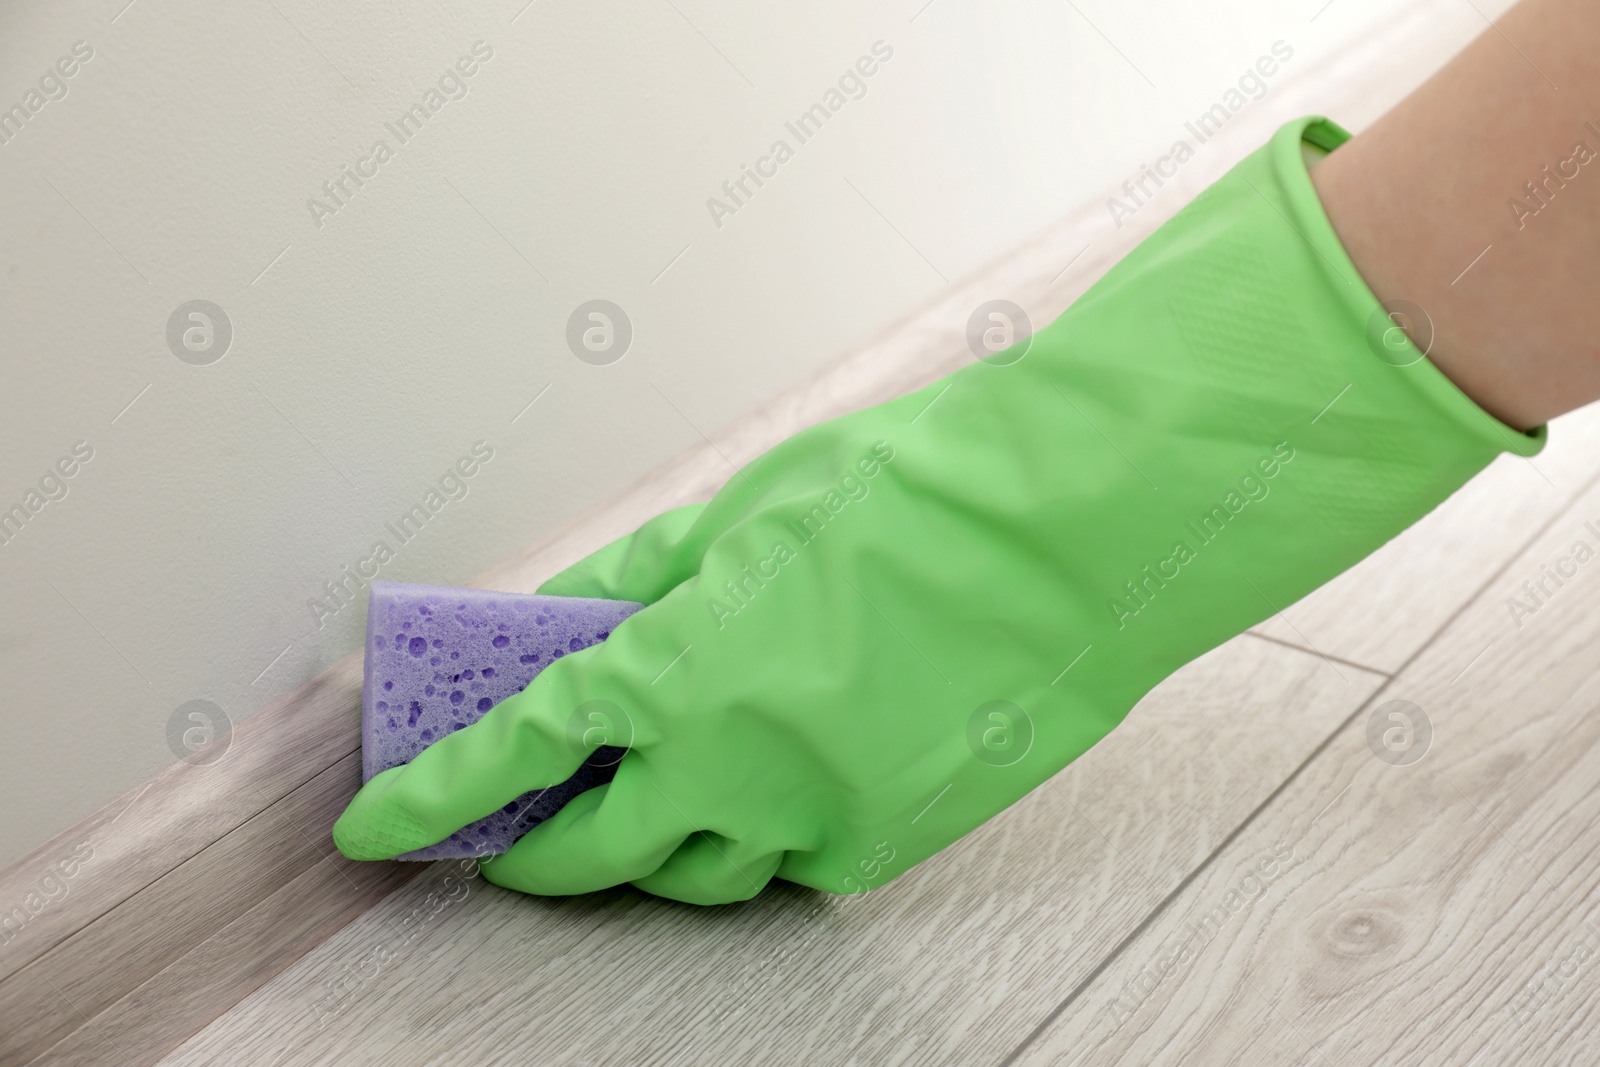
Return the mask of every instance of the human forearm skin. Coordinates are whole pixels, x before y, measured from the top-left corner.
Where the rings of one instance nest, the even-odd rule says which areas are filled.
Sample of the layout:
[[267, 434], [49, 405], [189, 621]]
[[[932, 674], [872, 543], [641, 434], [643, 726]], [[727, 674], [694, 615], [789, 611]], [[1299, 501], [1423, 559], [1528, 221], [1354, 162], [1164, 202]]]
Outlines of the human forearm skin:
[[1595, 297], [1600, 229], [1600, 5], [1590, 0], [1524, 0], [1413, 94], [1311, 170], [1313, 182], [1340, 239], [1371, 289], [1383, 302], [1409, 301], [1427, 317], [1399, 315], [1396, 320], [1460, 389], [1503, 422], [1526, 430], [1600, 397], [1600, 303]]

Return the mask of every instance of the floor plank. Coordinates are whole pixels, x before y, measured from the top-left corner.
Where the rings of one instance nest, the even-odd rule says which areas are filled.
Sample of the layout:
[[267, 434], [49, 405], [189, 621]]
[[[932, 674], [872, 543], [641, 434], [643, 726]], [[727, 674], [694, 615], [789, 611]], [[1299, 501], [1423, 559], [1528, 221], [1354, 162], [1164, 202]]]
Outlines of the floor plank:
[[439, 868], [374, 909], [179, 1049], [168, 1064], [199, 1064], [248, 1040], [261, 1058], [298, 1063], [375, 1063], [455, 1054], [471, 1062], [515, 1062], [533, 1052], [549, 1062], [637, 1063], [792, 1062], [799, 1046], [818, 1062], [891, 1059], [896, 1048], [944, 1063], [995, 1061], [1194, 869], [1312, 748], [1377, 687], [1383, 676], [1349, 667], [1334, 669], [1313, 655], [1245, 635], [1185, 669], [1153, 693], [1112, 736], [1025, 800], [919, 869], [862, 898], [837, 898], [783, 885], [744, 905], [706, 910], [660, 901], [628, 889], [569, 901], [528, 898], [478, 882], [385, 969], [341, 1001], [336, 1024], [307, 1025], [327, 987], [443, 882]]
[[207, 764], [180, 763], [0, 871], [0, 901], [21, 902], [62, 856], [87, 853], [87, 859], [68, 882], [65, 898], [33, 915], [0, 945], [0, 991], [19, 970], [257, 816], [357, 750], [361, 675], [360, 658], [352, 655], [268, 711], [239, 725], [221, 759]]
[[[332, 854], [330, 815], [360, 780], [360, 753], [353, 753], [277, 804], [267, 808], [193, 860], [166, 874], [0, 984], [0, 1017], [8, 1020], [0, 1035], [0, 1063], [28, 1062], [83, 1025], [84, 1017], [96, 1018], [95, 1029], [116, 1045], [129, 1044], [112, 1021], [98, 1015], [163, 970], [172, 961], [185, 956]], [[194, 1003], [194, 1030], [236, 1002], [245, 990], [212, 981], [205, 985], [215, 996]], [[375, 884], [395, 886], [414, 871], [399, 870]], [[162, 1014], [170, 1030], [181, 1031], [173, 1005]], [[341, 913], [346, 920], [361, 910], [347, 903]], [[108, 948], [116, 953], [120, 966], [107, 967]]]
[[[1554, 522], [1409, 666], [1373, 698], [1379, 711], [1391, 700], [1410, 700], [1431, 718], [1435, 739], [1420, 761], [1397, 767], [1374, 757], [1364, 708], [1264, 811], [1090, 983], [1066, 1001], [1057, 1020], [1019, 1058], [1020, 1063], [1229, 1063], [1259, 1047], [1277, 1048], [1273, 1063], [1563, 1064], [1600, 1062], [1600, 787], [1600, 560], [1591, 559], [1529, 615], [1509, 608], [1524, 581], [1536, 581], [1580, 540], [1600, 551], [1600, 488]], [[1292, 860], [1209, 936], [1192, 925], [1230, 899], [1259, 857], [1279, 846], [1292, 850]]]
[[[224, 926], [96, 1014], [77, 1005], [76, 987], [54, 987], [84, 1022], [32, 1062], [62, 1067], [102, 1067], [106, 1064], [155, 1063], [184, 1038], [231, 1007], [419, 873], [401, 864], [357, 864], [335, 853], [324, 858], [262, 900], [239, 913]], [[213, 1063], [261, 1063], [253, 1042], [213, 1051]]]

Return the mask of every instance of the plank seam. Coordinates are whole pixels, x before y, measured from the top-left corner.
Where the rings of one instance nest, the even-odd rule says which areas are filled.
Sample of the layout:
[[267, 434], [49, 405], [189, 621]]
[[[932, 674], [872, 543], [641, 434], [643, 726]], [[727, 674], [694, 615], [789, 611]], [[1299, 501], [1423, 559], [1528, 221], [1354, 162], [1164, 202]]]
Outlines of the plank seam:
[[[996, 1067], [1011, 1067], [1112, 964], [1116, 962], [1223, 853], [1309, 768], [1358, 717], [1378, 700], [1423, 654], [1430, 650], [1468, 608], [1480, 601], [1492, 586], [1561, 520], [1568, 518], [1580, 500], [1600, 482], [1600, 471], [1591, 475], [1561, 508], [1531, 532], [1479, 586], [1436, 629], [1405, 661], [1323, 739], [1247, 816], [1128, 933], [1004, 1059]], [[1303, 652], [1310, 651], [1291, 645], [1287, 646]]]

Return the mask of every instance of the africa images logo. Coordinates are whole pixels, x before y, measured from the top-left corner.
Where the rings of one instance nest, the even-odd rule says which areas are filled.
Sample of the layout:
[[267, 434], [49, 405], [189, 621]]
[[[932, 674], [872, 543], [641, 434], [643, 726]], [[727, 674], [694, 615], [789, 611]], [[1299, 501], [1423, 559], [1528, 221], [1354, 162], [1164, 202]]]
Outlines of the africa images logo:
[[1209, 510], [1186, 523], [1185, 532], [1193, 537], [1194, 545], [1186, 538], [1176, 540], [1170, 554], [1153, 565], [1146, 564], [1135, 578], [1125, 581], [1123, 588], [1127, 598], [1113, 596], [1106, 602], [1120, 629], [1125, 629], [1129, 620], [1139, 615], [1169, 583], [1180, 576], [1183, 568], [1198, 558], [1199, 550], [1215, 541], [1252, 503], [1265, 500], [1270, 493], [1269, 479], [1276, 477], [1284, 466], [1295, 458], [1295, 449], [1288, 441], [1275, 444], [1272, 454], [1263, 457], [1237, 481], [1237, 489], [1230, 488], [1220, 502], [1212, 505]]
[[786, 539], [775, 541], [770, 554], [753, 564], [744, 564], [736, 577], [723, 581], [724, 598], [708, 597], [707, 606], [720, 631], [727, 620], [743, 611], [768, 584], [779, 576], [781, 568], [797, 558], [798, 551], [819, 537], [830, 522], [834, 522], [850, 503], [864, 500], [870, 493], [869, 480], [876, 477], [884, 466], [895, 458], [895, 452], [890, 442], [879, 440], [857, 460], [853, 470], [844, 474], [828, 492], [795, 520], [786, 518], [782, 527], [793, 536], [794, 546]]
[[413, 103], [393, 121], [385, 123], [385, 129], [394, 138], [394, 145], [386, 138], [377, 138], [366, 153], [343, 167], [339, 176], [323, 183], [320, 197], [311, 197], [305, 202], [313, 224], [319, 229], [351, 201], [355, 194], [369, 181], [377, 177], [382, 166], [394, 158], [399, 148], [415, 138], [432, 117], [440, 112], [450, 101], [463, 99], [470, 91], [469, 81], [494, 55], [493, 47], [480, 39], [471, 46], [470, 55], [463, 55], [423, 92], [421, 101]]

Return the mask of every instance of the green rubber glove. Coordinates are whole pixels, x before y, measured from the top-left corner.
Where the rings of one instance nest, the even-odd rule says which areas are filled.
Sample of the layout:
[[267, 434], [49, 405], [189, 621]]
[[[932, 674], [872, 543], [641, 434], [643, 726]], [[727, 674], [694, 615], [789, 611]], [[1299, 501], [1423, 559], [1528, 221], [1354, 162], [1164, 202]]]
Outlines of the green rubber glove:
[[669, 511], [547, 583], [540, 592], [645, 601], [602, 645], [565, 657], [482, 719], [369, 782], [334, 826], [334, 840], [347, 857], [376, 860], [433, 843], [527, 791], [567, 779], [589, 748], [608, 742], [630, 747], [612, 783], [589, 791], [482, 868], [490, 882], [536, 894], [574, 894], [628, 882], [657, 895], [706, 904], [749, 898], [774, 876], [833, 893], [863, 892], [905, 872], [1022, 797], [1103, 738], [1144, 694], [1177, 668], [1291, 603], [1358, 561], [1431, 509], [1504, 450], [1531, 456], [1544, 445], [1544, 428], [1525, 435], [1490, 418], [1426, 360], [1377, 302], [1336, 238], [1309, 181], [1300, 141], [1334, 150], [1349, 134], [1314, 116], [1290, 123], [1131, 253], [1053, 324], [1022, 344], [902, 398], [804, 430], [752, 462], [706, 505]]

